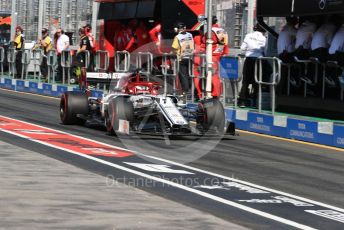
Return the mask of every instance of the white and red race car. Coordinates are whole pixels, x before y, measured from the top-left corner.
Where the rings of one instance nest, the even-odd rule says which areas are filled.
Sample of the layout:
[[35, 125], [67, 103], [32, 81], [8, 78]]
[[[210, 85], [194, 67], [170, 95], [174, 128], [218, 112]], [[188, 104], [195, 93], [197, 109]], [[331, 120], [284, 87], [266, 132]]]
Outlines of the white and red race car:
[[157, 82], [147, 81], [138, 72], [134, 74], [115, 74], [111, 80], [116, 82], [110, 91], [101, 98], [89, 97], [86, 92], [66, 92], [61, 96], [60, 107], [60, 117], [63, 124], [70, 125], [77, 124], [82, 125], [87, 122], [106, 126], [107, 131], [113, 134], [118, 133], [122, 133], [130, 135], [132, 133], [140, 134], [163, 135], [175, 136], [184, 135], [214, 135], [235, 134], [235, 124], [225, 120], [225, 112], [222, 103], [216, 99], [207, 99], [198, 103], [198, 105], [189, 107], [184, 104], [180, 104], [178, 98], [174, 96], [161, 93], [161, 84]]

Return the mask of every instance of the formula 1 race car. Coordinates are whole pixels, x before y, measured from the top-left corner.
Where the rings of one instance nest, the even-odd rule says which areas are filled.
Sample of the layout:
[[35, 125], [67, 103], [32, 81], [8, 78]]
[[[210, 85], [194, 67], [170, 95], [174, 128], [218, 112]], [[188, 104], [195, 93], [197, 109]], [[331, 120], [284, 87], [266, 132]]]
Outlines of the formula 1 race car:
[[108, 94], [104, 94], [102, 98], [88, 97], [87, 92], [66, 92], [61, 96], [60, 107], [60, 117], [63, 124], [70, 125], [77, 124], [82, 125], [88, 123], [104, 125], [109, 133], [120, 133], [129, 135], [132, 133], [140, 134], [161, 135], [175, 136], [184, 135], [212, 135], [235, 134], [235, 128], [234, 123], [226, 122], [224, 109], [222, 103], [216, 99], [209, 99], [199, 102], [197, 106], [190, 108], [186, 104], [181, 104], [176, 96], [164, 94], [159, 94], [161, 87], [160, 83], [147, 81], [141, 77], [139, 73], [130, 75], [126, 74], [117, 74], [116, 84]]

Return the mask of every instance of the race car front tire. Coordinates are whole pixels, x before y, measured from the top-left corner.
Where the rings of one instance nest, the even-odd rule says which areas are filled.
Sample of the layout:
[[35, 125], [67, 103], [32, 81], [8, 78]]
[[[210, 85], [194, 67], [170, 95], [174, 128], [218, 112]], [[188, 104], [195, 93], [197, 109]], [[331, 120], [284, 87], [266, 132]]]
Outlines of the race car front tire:
[[202, 127], [204, 132], [213, 131], [217, 132], [219, 134], [223, 134], [225, 131], [225, 113], [224, 108], [221, 102], [217, 99], [207, 99], [199, 103], [198, 108], [198, 112], [197, 123]]
[[60, 118], [63, 124], [68, 125], [82, 125], [87, 121], [85, 120], [80, 118], [76, 115], [87, 115], [89, 111], [89, 109], [88, 96], [83, 92], [65, 92], [65, 93], [61, 95], [60, 106]]
[[105, 123], [107, 131], [111, 134], [115, 134], [119, 129], [120, 124], [120, 120], [128, 121], [130, 125], [133, 121], [134, 117], [134, 108], [132, 103], [129, 99], [128, 97], [124, 97], [118, 96], [120, 97], [113, 98], [109, 103], [107, 112], [105, 114]]

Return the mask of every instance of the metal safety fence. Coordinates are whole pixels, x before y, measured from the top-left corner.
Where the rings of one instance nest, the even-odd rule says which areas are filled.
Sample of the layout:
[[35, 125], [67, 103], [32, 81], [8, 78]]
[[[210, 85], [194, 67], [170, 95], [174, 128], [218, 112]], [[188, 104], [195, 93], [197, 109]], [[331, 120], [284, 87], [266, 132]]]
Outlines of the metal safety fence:
[[115, 57], [114, 66], [115, 72], [121, 73], [125, 73], [129, 72], [130, 66], [130, 59], [131, 57], [129, 52], [125, 51], [118, 51], [115, 53]]
[[1, 76], [4, 76], [4, 67], [5, 55], [5, 51], [3, 47], [0, 47], [0, 66]]
[[172, 93], [175, 97], [176, 95], [176, 80], [179, 70], [179, 62], [176, 55], [167, 53], [164, 53], [162, 56], [162, 60], [161, 69], [164, 80], [164, 94], [166, 97], [169, 92], [168, 91], [168, 78], [172, 78]]
[[22, 50], [22, 55], [21, 62], [22, 66], [21, 79], [23, 80], [27, 80], [28, 76], [28, 67], [30, 63], [31, 59], [31, 50], [29, 49], [26, 49]]
[[47, 57], [48, 75], [48, 80], [47, 78], [48, 83], [55, 83], [55, 70], [57, 63], [57, 54], [56, 50], [50, 50], [49, 52], [48, 50]]
[[70, 51], [68, 50], [64, 50], [66, 51], [62, 51], [61, 56], [61, 61], [60, 59], [62, 70], [62, 84], [65, 84], [66, 78], [66, 72], [67, 74], [67, 84], [70, 84], [71, 82], [71, 74], [72, 60], [72, 56]]
[[152, 73], [153, 67], [153, 54], [149, 52], [139, 52], [136, 57], [136, 68], [139, 72], [142, 75], [146, 76], [148, 81], [150, 80], [150, 77]]
[[[33, 72], [34, 76], [34, 80], [37, 80], [37, 78], [40, 83], [41, 79], [41, 75], [40, 66], [42, 65], [43, 59], [44, 53], [43, 55], [43, 50], [39, 49], [36, 49], [32, 50], [31, 62], [33, 62], [34, 71]], [[38, 79], [37, 76], [37, 71], [38, 73]]]
[[7, 61], [9, 65], [9, 76], [13, 78], [15, 78], [15, 70], [16, 54], [16, 50], [13, 48], [9, 48], [7, 52]]
[[104, 51], [100, 50], [96, 52], [95, 61], [96, 59], [95, 66], [95, 71], [98, 72], [106, 72], [108, 70], [110, 61], [109, 54], [109, 52], [108, 51]]
[[[260, 57], [256, 59], [255, 68], [255, 81], [258, 85], [258, 109], [261, 114], [262, 110], [262, 97], [263, 93], [262, 90], [262, 86], [269, 86], [270, 88], [271, 106], [272, 114], [276, 113], [275, 112], [276, 106], [276, 87], [279, 83], [281, 79], [281, 69], [282, 61], [279, 59], [275, 57]], [[270, 62], [272, 66], [272, 74], [267, 78], [269, 79], [264, 79], [263, 73], [264, 63], [266, 61]]]
[[239, 83], [242, 81], [243, 77], [243, 67], [244, 59], [246, 59], [242, 56], [233, 56], [227, 55], [221, 57], [219, 65], [220, 65], [219, 70], [219, 74], [222, 80], [223, 90], [223, 95], [222, 100], [225, 106], [226, 104], [226, 95], [228, 95], [227, 91], [228, 91], [226, 82], [228, 81], [232, 87], [234, 102], [234, 107], [236, 108], [238, 107], [239, 91]]

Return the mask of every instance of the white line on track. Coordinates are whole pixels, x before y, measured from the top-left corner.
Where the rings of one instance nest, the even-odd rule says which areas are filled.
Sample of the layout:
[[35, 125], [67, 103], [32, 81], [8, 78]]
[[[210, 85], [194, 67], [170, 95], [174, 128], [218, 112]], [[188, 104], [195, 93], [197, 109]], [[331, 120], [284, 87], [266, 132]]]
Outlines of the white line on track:
[[[191, 188], [171, 181], [149, 175], [141, 172], [106, 161], [95, 157], [83, 154], [70, 150], [60, 147], [55, 146], [42, 141], [32, 139], [17, 133], [6, 130], [0, 128], [0, 130], [9, 134], [17, 136], [43, 145], [64, 151], [74, 154], [79, 156], [126, 172], [162, 183], [177, 188], [193, 193], [198, 195], [218, 202], [224, 204], [264, 217], [296, 228], [309, 230], [314, 228], [277, 216], [233, 202], [214, 195]], [[142, 154], [136, 153], [136, 154], [153, 159], [168, 163], [174, 165], [199, 172], [218, 177], [238, 182], [268, 191], [276, 193], [298, 199], [307, 202], [342, 212], [344, 211], [344, 209], [339, 208], [311, 200], [301, 197], [296, 196], [276, 190], [271, 189], [261, 186], [244, 181], [239, 180], [231, 178], [218, 174], [213, 173], [208, 171], [184, 165], [171, 161], [163, 159]], [[92, 141], [96, 143], [129, 151], [135, 153], [135, 152], [115, 146], [95, 141], [82, 137], [75, 135], [70, 134], [62, 131], [54, 130], [28, 122], [20, 121], [21, 122], [31, 125], [39, 127], [63, 134], [67, 134], [72, 136], [86, 140]], [[14, 119], [3, 116], [0, 116], [1, 117], [15, 121], [19, 121]]]
[[307, 230], [315, 230], [315, 228], [310, 227], [287, 219], [283, 218], [264, 212], [230, 201], [195, 189], [173, 182], [163, 179], [146, 174], [138, 171], [121, 166], [98, 158], [83, 154], [70, 150], [59, 147], [40, 141], [31, 139], [27, 137], [10, 131], [4, 130], [0, 128], [0, 130], [9, 134], [17, 136], [43, 145], [64, 151], [71, 153], [90, 160], [118, 169], [139, 176], [158, 182], [177, 188], [193, 193], [198, 195], [218, 202], [224, 204], [246, 211], [250, 213], [258, 215], [287, 225], [292, 226], [296, 228]]
[[[255, 136], [263, 137], [266, 138], [279, 140], [287, 142], [295, 143], [299, 144], [306, 145], [319, 148], [337, 151], [342, 152], [344, 152], [344, 149], [342, 148], [332, 146], [328, 146], [319, 144], [302, 141], [291, 139], [273, 136], [265, 134], [256, 133], [248, 131], [236, 129], [237, 132], [243, 133]], [[7, 89], [0, 88], [0, 90], [5, 91], [13, 92], [19, 94], [30, 95], [38, 97], [47, 98], [49, 99], [60, 100], [60, 98], [50, 96], [40, 95], [32, 93], [16, 91], [11, 90]]]

